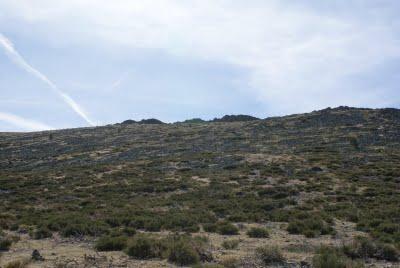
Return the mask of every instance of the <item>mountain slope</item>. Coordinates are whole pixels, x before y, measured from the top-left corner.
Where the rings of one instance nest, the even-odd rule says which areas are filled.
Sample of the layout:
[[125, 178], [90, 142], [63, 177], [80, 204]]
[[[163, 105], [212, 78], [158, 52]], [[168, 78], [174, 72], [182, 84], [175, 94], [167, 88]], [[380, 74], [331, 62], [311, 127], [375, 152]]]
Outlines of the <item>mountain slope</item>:
[[[87, 237], [93, 240], [128, 227], [145, 232], [163, 231], [168, 232], [183, 231], [195, 234], [207, 235], [214, 249], [210, 253], [214, 262], [222, 263], [221, 251], [239, 257], [250, 253], [264, 240], [247, 237], [246, 232], [253, 226], [268, 226], [270, 234], [269, 243], [280, 246], [287, 261], [299, 263], [305, 259], [310, 263], [317, 246], [322, 243], [337, 244], [351, 242], [357, 234], [367, 236], [377, 248], [387, 247], [394, 257], [400, 244], [400, 111], [396, 109], [361, 109], [341, 107], [302, 114], [241, 122], [206, 122], [198, 124], [121, 124], [101, 127], [63, 130], [33, 133], [0, 133], [0, 226], [7, 231], [30, 227], [32, 231], [44, 229], [51, 233], [59, 233], [64, 237]], [[231, 251], [220, 248], [227, 223], [239, 224], [239, 236], [243, 241], [236, 250]], [[378, 250], [370, 256], [378, 266], [383, 265], [381, 260], [394, 261]], [[292, 253], [289, 247], [296, 247], [300, 253]], [[301, 243], [310, 244], [311, 249], [302, 248]]]

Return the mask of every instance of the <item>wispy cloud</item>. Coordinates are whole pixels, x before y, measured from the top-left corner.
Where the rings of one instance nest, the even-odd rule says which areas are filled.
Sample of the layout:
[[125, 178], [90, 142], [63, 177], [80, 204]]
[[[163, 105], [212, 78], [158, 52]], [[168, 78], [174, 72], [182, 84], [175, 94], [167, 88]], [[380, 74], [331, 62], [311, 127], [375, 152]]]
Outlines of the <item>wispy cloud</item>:
[[[210, 0], [196, 1], [157, 0], [141, 1], [119, 1], [111, 2], [107, 0], [88, 1], [70, 0], [61, 1], [42, 0], [40, 6], [28, 0], [15, 1], [7, 0], [0, 7], [11, 15], [4, 15], [34, 24], [47, 32], [41, 37], [50, 38], [52, 43], [59, 39], [63, 42], [79, 43], [116, 48], [123, 54], [129, 55], [142, 48], [160, 50], [179, 58], [219, 62], [243, 68], [246, 74], [248, 90], [268, 106], [280, 111], [291, 112], [340, 103], [344, 99], [351, 104], [374, 103], [374, 99], [359, 99], [359, 96], [374, 95], [380, 90], [372, 86], [356, 88], [349, 85], [349, 78], [355, 75], [368, 77], [370, 72], [386, 63], [400, 58], [400, 22], [394, 10], [399, 10], [400, 6], [397, 0], [382, 1], [379, 5], [374, 0], [356, 1], [337, 1], [321, 4], [317, 1], [287, 1], [283, 0], [247, 1]], [[112, 87], [117, 88], [123, 79], [118, 79]], [[56, 31], [47, 25], [57, 25]], [[70, 13], [74, 14], [73, 23], [70, 18]], [[64, 38], [57, 38], [58, 34]]]
[[49, 130], [54, 129], [54, 128], [46, 124], [33, 120], [21, 117], [14, 114], [0, 112], [0, 121], [7, 123], [24, 130], [30, 131], [34, 131]]
[[[305, 111], [330, 106], [341, 105], [377, 106], [383, 103], [393, 104], [394, 98], [389, 92], [399, 91], [394, 85], [399, 85], [398, 78], [393, 78], [389, 86], [385, 75], [378, 72], [391, 64], [396, 64], [394, 69], [398, 68], [400, 56], [400, 20], [398, 14], [400, 4], [398, 0], [377, 1], [373, 0], [339, 0], [335, 1], [297, 0], [258, 0], [242, 1], [220, 0], [154, 0], [140, 1], [118, 0], [114, 1], [104, 0], [40, 0], [40, 5], [30, 0], [2, 0], [0, 4], [0, 24], [3, 28], [34, 40], [50, 44], [55, 47], [93, 47], [114, 59], [120, 57], [127, 66], [130, 59], [144, 51], [154, 56], [165, 55], [171, 60], [190, 62], [194, 64], [221, 64], [240, 70], [241, 74], [231, 79], [240, 79], [242, 90], [267, 107], [269, 113], [278, 114]], [[371, 75], [379, 73], [378, 83], [369, 83]], [[113, 85], [114, 89], [120, 87], [123, 79], [118, 79]], [[27, 27], [32, 27], [33, 34], [25, 34]], [[185, 91], [194, 90], [189, 87]]]
[[12, 42], [2, 34], [0, 32], [0, 46], [4, 49], [6, 53], [13, 62], [20, 67], [29, 73], [30, 73], [48, 85], [50, 89], [51, 89], [62, 98], [65, 103], [71, 108], [82, 118], [90, 125], [93, 126], [96, 124], [87, 116], [82, 107], [78, 104], [68, 95], [59, 89], [56, 84], [55, 84], [39, 71], [29, 64], [26, 61], [18, 52], [15, 48]]

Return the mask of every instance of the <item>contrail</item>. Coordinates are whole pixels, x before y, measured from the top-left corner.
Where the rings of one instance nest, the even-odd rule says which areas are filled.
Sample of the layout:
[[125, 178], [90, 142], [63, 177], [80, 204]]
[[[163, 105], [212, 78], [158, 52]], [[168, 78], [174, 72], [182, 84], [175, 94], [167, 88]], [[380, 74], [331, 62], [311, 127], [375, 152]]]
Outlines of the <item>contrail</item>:
[[54, 129], [54, 128], [48, 125], [32, 120], [24, 118], [21, 117], [14, 114], [0, 112], [0, 121], [3, 121], [18, 127], [28, 130], [36, 131], [45, 130], [50, 130]]
[[13, 62], [20, 67], [38, 78], [48, 85], [51, 89], [61, 97], [67, 105], [68, 105], [81, 117], [91, 126], [97, 125], [91, 120], [90, 120], [83, 110], [70, 96], [63, 92], [51, 81], [43, 74], [39, 71], [27, 63], [23, 57], [16, 51], [12, 42], [2, 34], [0, 32], [0, 45], [2, 46], [6, 53]]

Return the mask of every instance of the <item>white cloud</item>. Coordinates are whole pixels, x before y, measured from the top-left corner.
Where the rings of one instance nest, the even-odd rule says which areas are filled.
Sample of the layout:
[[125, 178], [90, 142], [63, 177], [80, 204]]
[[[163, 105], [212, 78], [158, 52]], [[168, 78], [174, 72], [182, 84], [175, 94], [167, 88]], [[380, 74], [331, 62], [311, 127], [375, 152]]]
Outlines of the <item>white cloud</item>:
[[54, 128], [50, 126], [43, 123], [21, 117], [14, 114], [0, 112], [0, 121], [7, 123], [24, 130], [31, 131], [33, 131], [50, 130]]
[[[344, 84], [352, 75], [362, 74], [387, 61], [400, 58], [400, 47], [399, 34], [396, 30], [398, 21], [391, 17], [386, 17], [385, 2], [380, 6], [367, 4], [371, 1], [354, 1], [344, 7], [352, 8], [353, 14], [345, 9], [323, 14], [318, 9], [295, 4], [291, 1], [266, 0], [262, 1], [196, 0], [191, 1], [165, 0], [132, 1], [86, 0], [61, 0], [57, 1], [47, 0], [3, 0], [0, 7], [5, 13], [3, 20], [19, 21], [35, 27], [42, 37], [65, 46], [69, 43], [82, 43], [105, 47], [129, 53], [136, 48], [147, 48], [161, 50], [178, 57], [215, 61], [234, 65], [245, 69], [249, 75], [248, 84], [253, 93], [265, 103], [285, 112], [306, 110], [310, 107], [332, 105], [343, 100], [337, 96], [344, 95], [352, 104], [373, 103], [373, 98], [380, 89], [372, 88], [357, 89]], [[360, 98], [353, 96], [367, 93]]]

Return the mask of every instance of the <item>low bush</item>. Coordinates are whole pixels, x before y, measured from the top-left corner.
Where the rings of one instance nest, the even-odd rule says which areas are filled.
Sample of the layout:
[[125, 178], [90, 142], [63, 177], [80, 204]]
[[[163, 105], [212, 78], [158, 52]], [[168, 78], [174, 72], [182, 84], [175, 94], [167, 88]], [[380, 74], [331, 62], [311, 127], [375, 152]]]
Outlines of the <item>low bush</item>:
[[161, 245], [160, 241], [156, 239], [149, 236], [143, 235], [137, 235], [127, 242], [126, 252], [128, 255], [137, 259], [149, 259], [157, 257], [161, 257], [162, 254]]
[[164, 248], [166, 248], [167, 256], [169, 261], [176, 264], [180, 265], [184, 265], [183, 263], [187, 263], [185, 265], [189, 265], [189, 263], [194, 264], [200, 261], [209, 262], [213, 260], [213, 258], [209, 250], [209, 243], [208, 238], [199, 236], [193, 237], [189, 235], [176, 235], [171, 235], [164, 239]]
[[170, 245], [168, 251], [168, 261], [175, 264], [182, 266], [186, 266], [198, 263], [200, 259], [200, 257], [196, 250], [194, 249], [193, 245], [190, 244], [190, 242], [184, 239], [179, 239], [175, 240], [174, 238], [174, 240]]
[[90, 233], [89, 229], [86, 225], [74, 224], [69, 224], [71, 225], [67, 225], [61, 232], [61, 234], [65, 237], [76, 237], [83, 236]]
[[94, 221], [82, 215], [73, 213], [69, 214], [66, 214], [62, 216], [53, 217], [47, 220], [43, 227], [47, 228], [51, 231], [56, 232], [60, 232], [62, 236], [67, 237], [81, 237], [86, 235], [93, 236], [98, 236], [108, 232], [109, 226], [104, 222], [98, 221]]
[[136, 229], [135, 229], [131, 227], [124, 227], [122, 228], [114, 229], [109, 232], [107, 236], [114, 237], [122, 236], [123, 237], [133, 237], [136, 233]]
[[233, 224], [229, 222], [222, 222], [217, 224], [217, 232], [222, 235], [236, 235], [239, 233], [239, 229]]
[[345, 259], [336, 248], [326, 247], [321, 247], [316, 254], [313, 259], [313, 267], [318, 268], [346, 268], [346, 263]]
[[40, 227], [33, 232], [32, 237], [35, 239], [43, 239], [47, 238], [52, 237], [52, 232], [46, 227]]
[[287, 231], [291, 234], [301, 234], [303, 232], [304, 226], [301, 222], [297, 221], [294, 221], [290, 222], [287, 228]]
[[168, 214], [168, 215], [165, 219], [165, 223], [163, 227], [168, 230], [189, 232], [191, 233], [199, 231], [199, 227], [198, 224], [193, 216], [189, 214], [178, 212], [180, 213], [175, 212], [175, 213]]
[[360, 258], [364, 258], [362, 259], [374, 257], [376, 250], [376, 245], [369, 239], [365, 237], [357, 237], [353, 242], [348, 244], [344, 245], [342, 249], [344, 253], [344, 254], [353, 259]]
[[161, 231], [162, 226], [162, 222], [160, 220], [153, 218], [155, 219], [150, 218], [144, 223], [144, 227], [143, 229], [149, 232], [157, 232]]
[[351, 243], [343, 246], [343, 251], [345, 255], [353, 259], [360, 258], [373, 258], [385, 260], [390, 261], [398, 261], [400, 254], [398, 250], [392, 245], [379, 242], [375, 242], [368, 238], [364, 237], [358, 237]]
[[127, 238], [122, 236], [117, 237], [113, 237], [105, 236], [107, 237], [103, 237], [98, 240], [95, 245], [95, 249], [98, 251], [118, 251], [122, 250], [126, 247], [127, 243]]
[[227, 240], [223, 241], [222, 246], [225, 249], [229, 250], [236, 249], [238, 246], [240, 242], [240, 240], [236, 240], [236, 239], [234, 240]]
[[239, 228], [230, 222], [226, 221], [219, 221], [221, 222], [213, 223], [207, 223], [203, 225], [203, 227], [204, 231], [212, 233], [218, 233], [222, 235], [237, 235], [239, 232]]
[[123, 227], [122, 233], [128, 236], [134, 236], [136, 234], [136, 230], [134, 228], [130, 227], [125, 227], [124, 229]]
[[0, 237], [0, 251], [8, 251], [10, 248], [12, 244], [12, 240], [8, 238], [4, 237]]
[[278, 247], [274, 246], [263, 246], [265, 247], [261, 247], [257, 248], [255, 254], [257, 259], [264, 265], [269, 266], [267, 265], [277, 264], [281, 264], [285, 262], [285, 259], [281, 251]]
[[393, 246], [389, 244], [378, 244], [377, 246], [376, 257], [377, 259], [381, 259], [392, 262], [398, 261], [400, 258], [400, 254], [398, 250]]
[[269, 237], [269, 233], [267, 229], [266, 228], [258, 227], [252, 227], [247, 231], [247, 235], [252, 238], [267, 238]]
[[192, 237], [189, 235], [180, 235], [176, 234], [160, 239], [159, 239], [147, 234], [136, 234], [134, 237], [128, 240], [124, 237], [116, 237], [108, 236], [100, 239], [96, 245], [96, 249], [100, 251], [117, 250], [121, 250], [125, 247], [125, 251], [129, 256], [138, 259], [167, 258], [169, 262], [179, 265], [190, 265], [198, 263], [201, 261], [212, 261], [212, 257], [207, 250], [208, 240], [204, 237]]
[[324, 246], [318, 249], [313, 259], [313, 267], [316, 268], [361, 268], [365, 266], [361, 262], [353, 261], [345, 256], [342, 251], [338, 248]]
[[207, 223], [203, 225], [204, 232], [205, 231], [211, 233], [215, 233], [217, 232], [217, 228], [218, 228], [217, 224], [213, 223]]
[[304, 235], [309, 238], [317, 237], [317, 236], [321, 235], [334, 234], [335, 232], [333, 228], [327, 224], [324, 220], [317, 218], [307, 218], [303, 219], [297, 219], [290, 222], [287, 228], [287, 231], [291, 234], [300, 234]]

